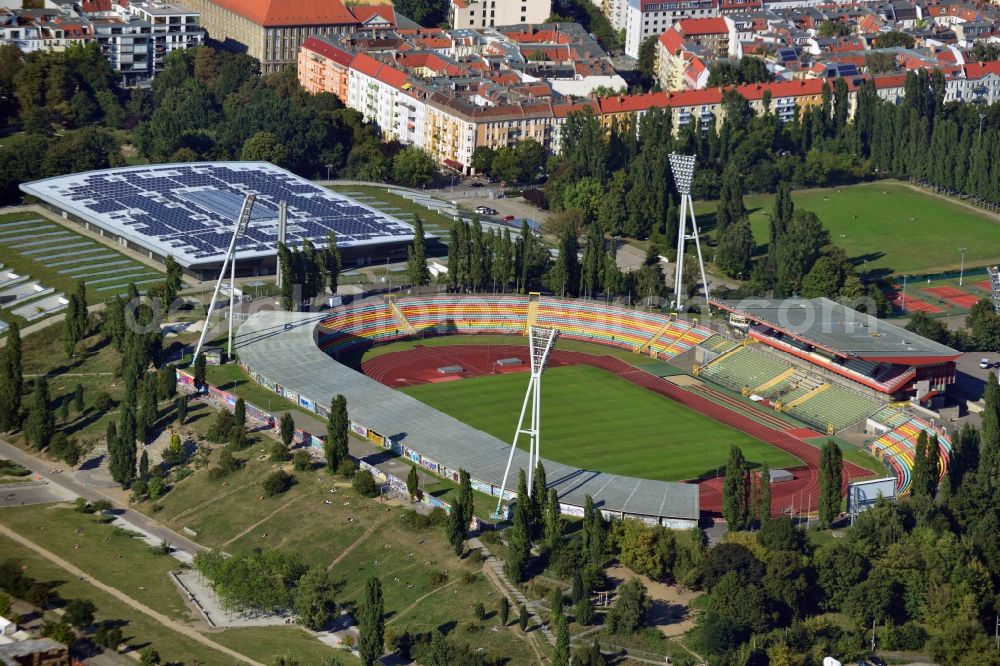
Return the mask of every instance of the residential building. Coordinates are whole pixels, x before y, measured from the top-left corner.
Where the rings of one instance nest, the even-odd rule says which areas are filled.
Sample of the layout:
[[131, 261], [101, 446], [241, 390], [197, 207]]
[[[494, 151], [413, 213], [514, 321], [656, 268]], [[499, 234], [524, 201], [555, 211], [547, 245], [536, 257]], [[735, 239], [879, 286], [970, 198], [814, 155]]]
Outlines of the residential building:
[[4, 643], [0, 643], [0, 665], [5, 666], [70, 666], [71, 660], [67, 646], [48, 638], [40, 638]]
[[551, 0], [451, 0], [452, 25], [456, 28], [479, 28], [520, 24], [535, 24], [544, 23], [551, 14], [552, 6]]
[[260, 61], [262, 74], [272, 73], [297, 64], [299, 49], [306, 39], [312, 36], [334, 36], [353, 31], [359, 26], [359, 21], [341, 0], [185, 0], [201, 13], [201, 22], [211, 41], [229, 49], [244, 52]]
[[671, 29], [675, 30], [686, 40], [707, 48], [720, 57], [739, 57], [739, 43], [736, 39], [735, 28], [735, 23], [727, 17], [716, 17], [714, 18], [695, 18], [683, 19], [675, 23]]
[[647, 38], [660, 35], [672, 26], [674, 22], [686, 18], [711, 18], [719, 15], [718, 0], [628, 0], [626, 11], [626, 29], [625, 51], [627, 55], [638, 58], [640, 46]]

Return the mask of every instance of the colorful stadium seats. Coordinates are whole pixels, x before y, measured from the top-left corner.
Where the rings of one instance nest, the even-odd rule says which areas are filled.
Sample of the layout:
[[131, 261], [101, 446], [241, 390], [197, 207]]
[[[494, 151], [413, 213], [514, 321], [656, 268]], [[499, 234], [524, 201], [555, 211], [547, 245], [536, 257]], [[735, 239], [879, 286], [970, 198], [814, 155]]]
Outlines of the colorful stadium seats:
[[902, 494], [908, 492], [911, 480], [916, 442], [921, 431], [926, 431], [929, 439], [932, 435], [937, 435], [941, 459], [940, 474], [942, 478], [947, 471], [952, 450], [950, 438], [946, 432], [917, 417], [913, 417], [901, 411], [886, 407], [872, 415], [872, 419], [887, 425], [897, 424], [870, 444], [871, 453], [897, 471], [897, 493]]
[[809, 398], [791, 407], [788, 412], [797, 418], [820, 428], [825, 432], [831, 429], [835, 432], [852, 425], [870, 415], [878, 409], [879, 403], [873, 399], [838, 384], [830, 384], [827, 389], [813, 391]]
[[[418, 335], [476, 334], [514, 335], [523, 333], [528, 321], [529, 298], [521, 295], [435, 295], [424, 297], [397, 298], [392, 305], [382, 302], [350, 306], [323, 321], [320, 326], [320, 347], [329, 354], [337, 355], [357, 345], [388, 341], [408, 337], [406, 327], [394, 313], [395, 307]], [[682, 320], [672, 321], [663, 314], [642, 312], [596, 302], [566, 300], [540, 297], [537, 306], [537, 325], [557, 328], [562, 338], [614, 346], [634, 351], [645, 345], [659, 330], [664, 332], [648, 346], [651, 355], [666, 360], [694, 347], [710, 336], [712, 331]]]

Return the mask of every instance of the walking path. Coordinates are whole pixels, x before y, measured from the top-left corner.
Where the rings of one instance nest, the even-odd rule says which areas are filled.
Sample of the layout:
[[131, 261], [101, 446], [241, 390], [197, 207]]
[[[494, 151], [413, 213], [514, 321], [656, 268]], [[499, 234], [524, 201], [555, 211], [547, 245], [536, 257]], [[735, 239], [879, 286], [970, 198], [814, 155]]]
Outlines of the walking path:
[[123, 603], [146, 615], [158, 623], [196, 642], [234, 658], [241, 662], [256, 666], [264, 665], [210, 639], [188, 626], [181, 624], [137, 601], [119, 590], [96, 579], [77, 567], [3, 525], [0, 525], [0, 534], [35, 552], [73, 575], [106, 593], [111, 595]]

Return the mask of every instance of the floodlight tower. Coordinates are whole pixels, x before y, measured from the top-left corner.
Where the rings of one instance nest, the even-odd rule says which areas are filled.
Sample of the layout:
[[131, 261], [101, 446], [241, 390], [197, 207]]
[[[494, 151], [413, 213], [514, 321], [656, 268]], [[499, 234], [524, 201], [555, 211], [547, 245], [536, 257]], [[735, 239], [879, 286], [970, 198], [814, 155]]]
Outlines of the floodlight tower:
[[[225, 258], [222, 265], [219, 277], [217, 281], [201, 333], [192, 358], [192, 363], [196, 361], [199, 355], [208, 331], [210, 320], [222, 282], [226, 274], [226, 268], [231, 267], [233, 280], [235, 275], [235, 249], [237, 240], [241, 237], [249, 223], [251, 212], [256, 198], [255, 194], [248, 194], [245, 199]], [[234, 294], [235, 285], [231, 282], [230, 290], [229, 337], [229, 347], [228, 351], [230, 358], [232, 354], [232, 338]]]
[[[706, 277], [699, 236], [699, 231], [695, 215], [693, 201], [690, 194], [696, 155], [679, 155], [671, 153], [669, 157], [670, 164], [677, 190], [681, 197], [681, 207], [678, 228], [677, 254], [675, 270], [675, 307], [679, 312], [683, 306], [683, 270], [686, 240], [694, 240], [696, 248], [707, 307], [709, 299], [709, 285]], [[690, 217], [691, 233], [687, 231], [688, 217]]]
[[[540, 458], [540, 406], [541, 398], [540, 387], [542, 374], [546, 366], [551, 349], [557, 336], [557, 329], [531, 326], [529, 332], [529, 349], [531, 364], [531, 372], [529, 382], [502, 482], [496, 512], [499, 513], [503, 497], [503, 491], [508, 477], [519, 437], [523, 433], [530, 436], [528, 478], [528, 492], [530, 497], [532, 490], [533, 472]], [[524, 429], [524, 418], [530, 402], [531, 404], [531, 422], [529, 428]]]

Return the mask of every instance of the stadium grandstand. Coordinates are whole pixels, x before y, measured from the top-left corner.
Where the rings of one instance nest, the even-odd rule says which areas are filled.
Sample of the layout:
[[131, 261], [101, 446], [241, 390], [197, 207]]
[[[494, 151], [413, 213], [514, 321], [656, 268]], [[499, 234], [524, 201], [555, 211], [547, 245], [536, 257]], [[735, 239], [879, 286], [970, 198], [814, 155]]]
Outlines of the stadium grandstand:
[[321, 323], [317, 330], [320, 348], [335, 356], [354, 349], [408, 337], [457, 334], [488, 334], [499, 335], [522, 334], [530, 324], [558, 328], [561, 338], [613, 346], [666, 360], [692, 349], [712, 335], [710, 330], [663, 314], [642, 312], [585, 300], [569, 300], [529, 295], [464, 296], [454, 295], [437, 295], [425, 297], [388, 298], [383, 302], [368, 303], [338, 311]]
[[928, 442], [932, 441], [933, 435], [937, 437], [940, 456], [939, 474], [943, 478], [947, 471], [952, 451], [951, 439], [946, 431], [931, 424], [924, 420], [887, 405], [868, 418], [868, 427], [879, 435], [869, 445], [871, 453], [890, 467], [895, 473], [897, 480], [897, 494], [908, 493], [911, 480], [917, 439], [921, 431], [927, 432]]
[[170, 254], [192, 276], [205, 280], [215, 276], [225, 256], [245, 195], [257, 194], [249, 226], [236, 244], [237, 273], [243, 275], [274, 274], [278, 235], [279, 202], [287, 203], [286, 245], [299, 248], [308, 239], [317, 247], [324, 247], [329, 232], [335, 232], [345, 265], [364, 265], [390, 258], [405, 259], [407, 246], [414, 239], [412, 226], [345, 196], [333, 192], [267, 162], [208, 162], [198, 163], [149, 165], [108, 169], [61, 176], [22, 184], [20, 189], [60, 215], [163, 263]]
[[[790, 365], [802, 367], [831, 385], [830, 391], [834, 385], [841, 384], [878, 402], [916, 398], [924, 401], [943, 391], [955, 381], [955, 360], [961, 355], [957, 350], [929, 340], [907, 330], [824, 298], [771, 301], [758, 299], [735, 302], [713, 301], [713, 305], [748, 323], [747, 336]], [[812, 399], [799, 402], [804, 407]]]

